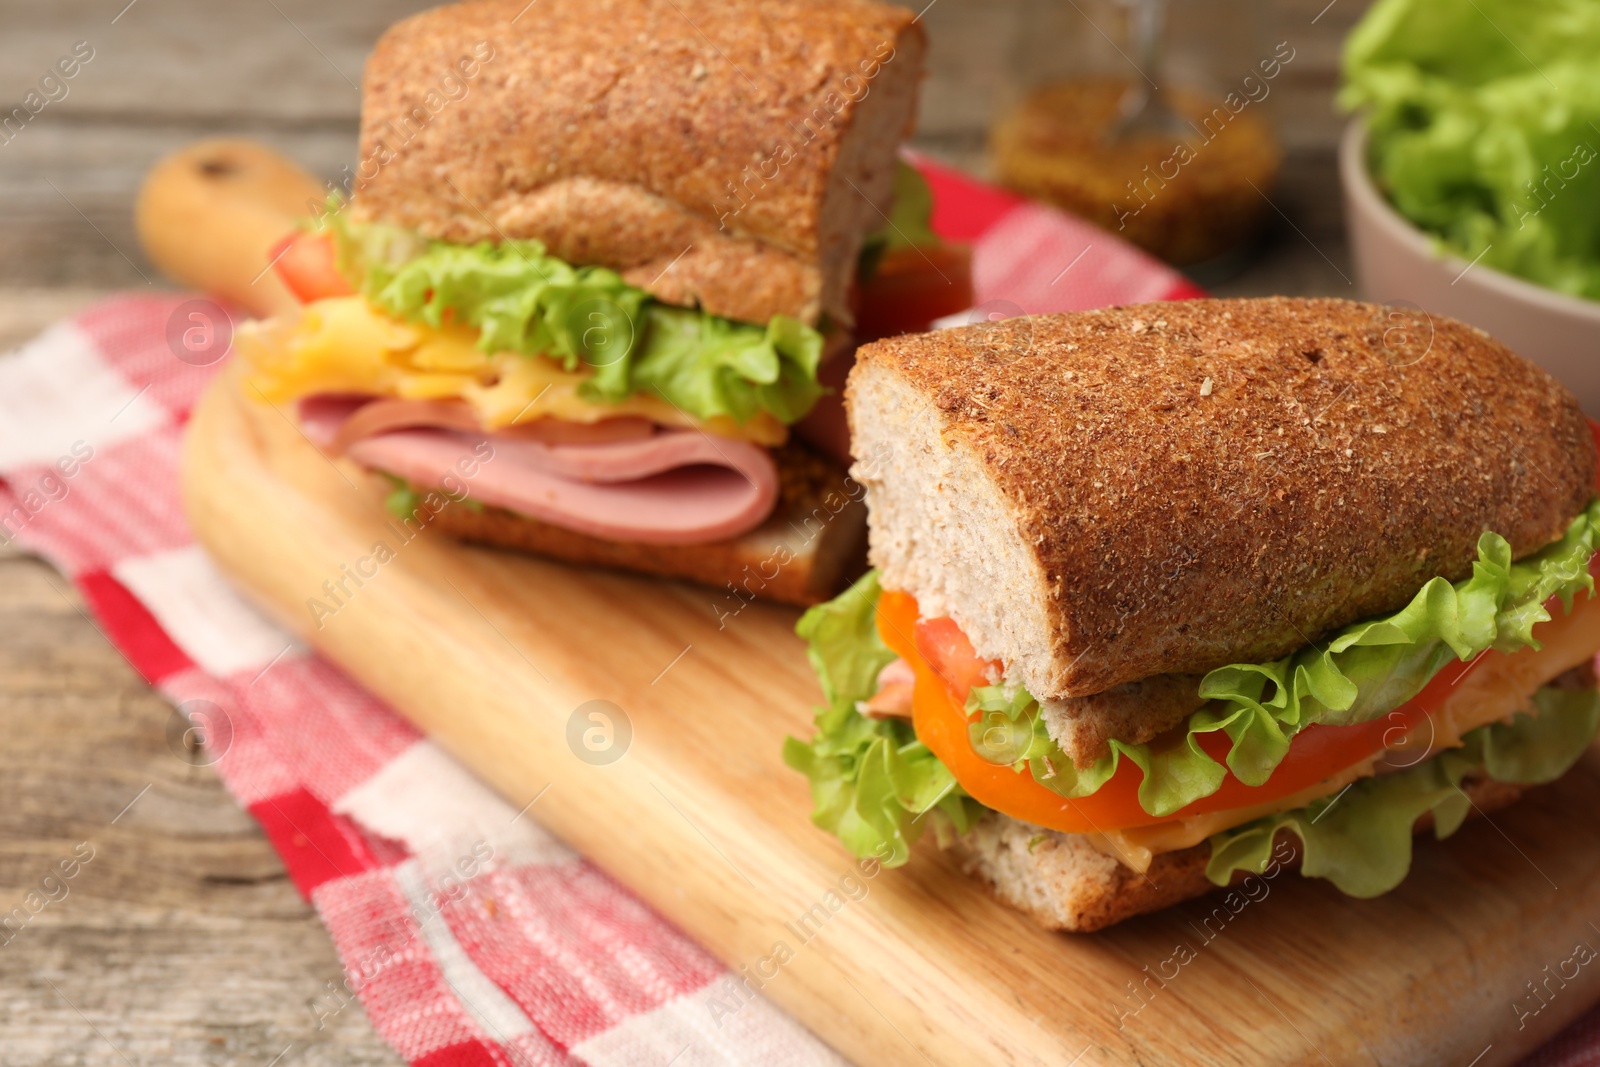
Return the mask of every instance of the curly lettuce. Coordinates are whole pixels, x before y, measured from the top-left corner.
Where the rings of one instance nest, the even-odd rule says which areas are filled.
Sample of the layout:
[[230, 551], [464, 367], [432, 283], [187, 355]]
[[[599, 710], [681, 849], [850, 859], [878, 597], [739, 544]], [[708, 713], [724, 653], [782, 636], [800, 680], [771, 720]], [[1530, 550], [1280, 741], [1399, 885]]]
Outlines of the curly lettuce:
[[330, 213], [339, 250], [339, 266], [371, 303], [393, 317], [438, 327], [449, 320], [480, 330], [479, 348], [487, 352], [509, 351], [556, 360], [569, 370], [585, 368], [593, 372], [580, 388], [586, 400], [617, 403], [638, 392], [653, 395], [702, 420], [726, 415], [743, 424], [763, 411], [788, 424], [801, 418], [824, 392], [816, 378], [823, 350], [823, 336], [798, 320], [779, 314], [763, 326], [737, 322], [698, 310], [662, 304], [603, 266], [575, 267], [548, 253], [539, 241], [522, 240], [464, 245], [425, 239], [408, 230], [385, 224], [348, 222], [342, 214]]
[[782, 754], [786, 764], [809, 778], [814, 807], [812, 823], [833, 834], [858, 858], [875, 857], [887, 867], [903, 864], [927, 822], [933, 823], [937, 832], [966, 832], [984, 809], [963, 792], [948, 769], [916, 737], [910, 724], [898, 719], [875, 719], [860, 715], [856, 704], [873, 696], [879, 671], [897, 657], [879, 637], [874, 618], [880, 591], [876, 572], [869, 572], [833, 601], [809, 608], [797, 626], [797, 633], [808, 642], [808, 656], [822, 686], [825, 704], [816, 710], [816, 734], [809, 743], [787, 737]]
[[1348, 725], [1377, 719], [1412, 699], [1451, 658], [1466, 661], [1486, 651], [1513, 652], [1525, 647], [1540, 648], [1532, 629], [1551, 618], [1545, 602], [1557, 597], [1568, 612], [1576, 594], [1594, 592], [1589, 563], [1600, 543], [1600, 498], [1573, 519], [1561, 539], [1515, 562], [1508, 542], [1490, 531], [1481, 535], [1471, 577], [1452, 584], [1441, 578], [1430, 579], [1401, 612], [1344, 628], [1320, 648], [1312, 645], [1273, 663], [1232, 665], [1210, 672], [1202, 681], [1199, 694], [1212, 702], [1190, 718], [1190, 732], [1223, 729], [1232, 741], [1227, 767], [1247, 785], [1263, 785], [1287, 752], [1291, 736], [1309, 724]]
[[1473, 808], [1460, 783], [1471, 772], [1505, 783], [1531, 785], [1551, 782], [1566, 772], [1586, 751], [1600, 729], [1600, 695], [1594, 691], [1545, 688], [1533, 695], [1537, 715], [1517, 714], [1511, 722], [1494, 724], [1468, 732], [1461, 746], [1397, 773], [1358, 781], [1339, 794], [1314, 801], [1304, 808], [1263, 818], [1212, 837], [1207, 877], [1217, 885], [1227, 885], [1238, 871], [1262, 873], [1270, 862], [1274, 841], [1280, 831], [1292, 832], [1301, 841], [1303, 875], [1328, 879], [1349, 896], [1368, 898], [1383, 894], [1402, 882], [1410, 867], [1414, 824], [1425, 814], [1433, 815], [1435, 836], [1442, 840], [1455, 832]]
[[1529, 3], [1524, 0], [1379, 0], [1346, 39], [1341, 106], [1367, 112], [1370, 162], [1375, 180], [1400, 212], [1451, 252], [1566, 293], [1600, 300], [1600, 64], [1600, 7], [1584, 2]]
[[[1250, 786], [1263, 785], [1288, 752], [1294, 734], [1314, 723], [1346, 725], [1377, 719], [1409, 701], [1452, 659], [1465, 661], [1491, 649], [1507, 652], [1538, 646], [1532, 628], [1551, 618], [1545, 602], [1558, 597], [1569, 612], [1575, 595], [1594, 591], [1588, 564], [1600, 543], [1599, 498], [1572, 521], [1561, 539], [1516, 562], [1507, 541], [1490, 531], [1481, 536], [1471, 576], [1455, 583], [1433, 578], [1399, 612], [1346, 627], [1328, 639], [1273, 662], [1224, 666], [1203, 677], [1199, 694], [1208, 701], [1187, 719], [1182, 733], [1157, 745], [1111, 741], [1108, 755], [1086, 767], [1076, 767], [1050, 736], [1037, 701], [1022, 688], [973, 687], [965, 707], [974, 717], [968, 735], [976, 751], [1070, 800], [1091, 795], [1109, 781], [1124, 758], [1140, 768], [1139, 802], [1146, 812], [1164, 818], [1219, 789], [1229, 771]], [[961, 829], [977, 807], [904, 721], [867, 719], [855, 710], [856, 702], [870, 698], [878, 671], [895, 656], [878, 636], [873, 620], [880, 587], [871, 573], [836, 600], [809, 610], [796, 629], [807, 642], [828, 703], [817, 715], [817, 735], [809, 745], [789, 739], [785, 760], [811, 779], [817, 824], [839, 835], [860, 856], [886, 841], [903, 857], [907, 831], [922, 814], [951, 798], [961, 798], [944, 813]], [[1201, 735], [1223, 731], [1230, 745], [1224, 766], [1203, 749]]]
[[[1032, 772], [1036, 782], [1071, 800], [1091, 794], [1114, 775], [1121, 759], [1131, 759], [1143, 774], [1138, 796], [1144, 811], [1163, 818], [1218, 790], [1229, 771], [1248, 786], [1262, 786], [1287, 754], [1294, 734], [1310, 724], [1349, 725], [1377, 719], [1412, 699], [1451, 659], [1468, 660], [1490, 649], [1506, 652], [1538, 646], [1531, 629], [1550, 618], [1544, 603], [1557, 596], [1569, 611], [1574, 595], [1594, 590], [1588, 564], [1600, 543], [1600, 500], [1596, 499], [1574, 520], [1560, 540], [1514, 563], [1508, 542], [1491, 531], [1481, 535], [1471, 577], [1453, 584], [1438, 576], [1424, 585], [1405, 608], [1388, 616], [1348, 626], [1320, 645], [1311, 644], [1282, 659], [1267, 663], [1229, 665], [1207, 673], [1198, 690], [1207, 703], [1189, 717], [1181, 740], [1159, 746], [1111, 741], [1109, 754], [1087, 768], [1075, 768], [1047, 733], [1037, 703], [1025, 693], [1008, 695], [997, 687], [973, 689], [966, 710], [983, 713], [971, 729], [975, 746], [994, 761]], [[993, 736], [1003, 717], [1017, 736], [1026, 733], [1027, 745], [1015, 751], [987, 753], [980, 741]], [[1200, 735], [1222, 730], [1230, 742], [1225, 768], [1201, 746]]]

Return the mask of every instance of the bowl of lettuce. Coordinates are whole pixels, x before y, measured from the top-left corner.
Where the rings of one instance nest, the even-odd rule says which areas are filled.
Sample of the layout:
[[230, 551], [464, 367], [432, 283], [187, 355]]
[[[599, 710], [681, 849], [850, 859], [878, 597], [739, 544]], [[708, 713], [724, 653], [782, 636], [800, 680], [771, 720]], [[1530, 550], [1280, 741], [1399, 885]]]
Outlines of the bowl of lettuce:
[[1484, 329], [1567, 383], [1591, 416], [1600, 415], [1600, 60], [1600, 5], [1590, 0], [1378, 0], [1348, 37], [1344, 48], [1341, 106], [1356, 114], [1341, 144], [1340, 168], [1358, 284], [1368, 300], [1419, 307], [1432, 316], [1452, 316]]

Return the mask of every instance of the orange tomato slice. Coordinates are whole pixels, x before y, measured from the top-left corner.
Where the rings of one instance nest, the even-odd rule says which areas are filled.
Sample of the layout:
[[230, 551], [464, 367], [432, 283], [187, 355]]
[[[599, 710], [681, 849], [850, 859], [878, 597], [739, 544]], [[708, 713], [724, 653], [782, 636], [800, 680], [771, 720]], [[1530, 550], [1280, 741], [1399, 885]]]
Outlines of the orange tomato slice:
[[[988, 684], [998, 665], [979, 658], [958, 626], [948, 618], [921, 620], [916, 600], [906, 593], [885, 591], [878, 602], [877, 625], [884, 642], [911, 665], [917, 678], [913, 699], [913, 726], [918, 737], [952, 773], [959, 784], [983, 806], [1047, 828], [1076, 833], [1102, 832], [1156, 824], [1189, 816], [1265, 804], [1302, 791], [1384, 751], [1387, 741], [1424, 722], [1450, 694], [1454, 682], [1474, 666], [1476, 661], [1451, 661], [1410, 701], [1394, 711], [1368, 722], [1349, 726], [1311, 725], [1293, 737], [1288, 753], [1263, 786], [1248, 786], [1228, 771], [1219, 790], [1168, 816], [1150, 815], [1138, 801], [1142, 772], [1131, 761], [1123, 760], [1114, 775], [1093, 794], [1069, 801], [1037, 782], [1031, 773], [991, 762], [973, 748], [967, 726], [977, 717], [964, 711], [967, 694], [973, 685]], [[1199, 735], [1201, 747], [1223, 766], [1232, 742], [1223, 731]], [[1187, 731], [1183, 725], [1151, 742], [1154, 747], [1182, 743]]]

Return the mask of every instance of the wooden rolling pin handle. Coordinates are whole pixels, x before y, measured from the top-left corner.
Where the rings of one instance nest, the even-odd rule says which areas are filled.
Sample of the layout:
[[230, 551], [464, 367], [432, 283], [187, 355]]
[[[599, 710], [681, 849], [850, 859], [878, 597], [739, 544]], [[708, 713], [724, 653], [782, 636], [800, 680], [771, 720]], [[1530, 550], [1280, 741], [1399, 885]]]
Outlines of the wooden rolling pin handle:
[[260, 143], [247, 140], [209, 140], [190, 145], [162, 159], [145, 178], [136, 203], [136, 227], [147, 257], [173, 280], [223, 297], [261, 318], [291, 310], [300, 304], [269, 267], [275, 249], [326, 197], [325, 187], [300, 167]]

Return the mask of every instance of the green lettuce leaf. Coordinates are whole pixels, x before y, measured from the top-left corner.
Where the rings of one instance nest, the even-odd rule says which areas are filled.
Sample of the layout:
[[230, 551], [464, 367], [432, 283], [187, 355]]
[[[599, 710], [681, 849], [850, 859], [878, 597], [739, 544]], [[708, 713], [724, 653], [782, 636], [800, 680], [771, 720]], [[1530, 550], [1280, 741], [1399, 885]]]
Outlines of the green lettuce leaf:
[[783, 753], [786, 764], [807, 776], [811, 785], [814, 824], [838, 837], [857, 858], [875, 857], [886, 866], [902, 865], [927, 822], [933, 823], [937, 832], [965, 832], [984, 810], [959, 788], [949, 770], [917, 739], [910, 724], [899, 719], [869, 719], [858, 712], [856, 704], [873, 696], [879, 671], [896, 657], [881, 641], [873, 619], [880, 591], [876, 573], [872, 571], [832, 601], [809, 609], [797, 625], [797, 633], [808, 642], [808, 656], [820, 679], [826, 703], [816, 711], [816, 734], [809, 743], [787, 737]]
[[1189, 717], [1183, 739], [1160, 747], [1111, 741], [1108, 754], [1088, 768], [1075, 767], [1048, 735], [1037, 703], [1024, 691], [1009, 692], [1002, 687], [973, 688], [966, 710], [983, 713], [969, 728], [974, 748], [993, 761], [1031, 772], [1036, 781], [1070, 800], [1090, 795], [1114, 775], [1122, 758], [1141, 768], [1140, 803], [1148, 813], [1164, 817], [1218, 790], [1227, 775], [1225, 769], [1201, 747], [1199, 735], [1222, 730], [1231, 742], [1226, 768], [1247, 785], [1263, 785], [1287, 753], [1294, 734], [1309, 724], [1349, 725], [1379, 718], [1410, 700], [1451, 659], [1467, 660], [1491, 648], [1506, 652], [1537, 645], [1531, 628], [1550, 618], [1544, 602], [1557, 595], [1569, 611], [1574, 594], [1594, 588], [1587, 564], [1600, 544], [1600, 500], [1596, 499], [1571, 524], [1561, 540], [1515, 563], [1508, 543], [1496, 533], [1482, 534], [1472, 576], [1453, 585], [1441, 577], [1429, 581], [1399, 613], [1346, 627], [1321, 646], [1307, 645], [1288, 657], [1271, 663], [1227, 665], [1205, 675], [1199, 693], [1209, 702]]
[[[418, 486], [388, 471], [374, 470], [384, 479], [388, 486], [383, 505], [386, 511], [395, 518], [403, 521], [417, 518], [424, 509], [427, 497], [435, 495], [475, 513], [484, 512], [484, 502], [470, 496], [458, 495], [445, 488]], [[427, 507], [426, 512], [431, 514], [436, 507]]]
[[[1509, 545], [1498, 534], [1483, 534], [1471, 577], [1453, 584], [1440, 577], [1430, 581], [1397, 613], [1345, 627], [1320, 646], [1310, 645], [1272, 663], [1229, 665], [1206, 674], [1199, 690], [1208, 703], [1189, 717], [1184, 734], [1173, 743], [1132, 745], [1113, 740], [1107, 755], [1088, 767], [1076, 767], [1049, 736], [1038, 702], [1024, 690], [1001, 686], [973, 687], [965, 709], [977, 715], [968, 732], [975, 750], [998, 765], [1008, 765], [1069, 800], [1091, 795], [1114, 775], [1122, 759], [1131, 760], [1143, 773], [1138, 796], [1145, 811], [1163, 818], [1218, 790], [1229, 770], [1249, 785], [1263, 785], [1286, 754], [1294, 734], [1314, 722], [1345, 725], [1377, 719], [1412, 699], [1450, 659], [1468, 660], [1485, 651], [1539, 647], [1531, 629], [1551, 617], [1544, 603], [1557, 596], [1568, 611], [1576, 594], [1594, 590], [1588, 564], [1600, 542], [1599, 498], [1575, 518], [1559, 541], [1514, 562]], [[957, 797], [976, 808], [906, 722], [867, 719], [855, 711], [856, 702], [871, 697], [878, 671], [894, 657], [879, 637], [872, 619], [880, 589], [871, 573], [835, 600], [811, 609], [799, 624], [829, 704], [817, 714], [818, 735], [809, 745], [790, 739], [784, 751], [789, 764], [812, 778], [816, 824], [841, 835], [859, 855], [863, 843], [894, 842], [938, 799]], [[1200, 735], [1221, 730], [1230, 738], [1226, 769], [1201, 747]], [[948, 811], [955, 826], [971, 820]], [[872, 775], [863, 774], [871, 748]]]
[[1571, 294], [1600, 300], [1600, 88], [1600, 5], [1572, 0], [1534, 4], [1523, 0], [1378, 0], [1346, 40], [1341, 105], [1366, 110], [1369, 127], [1369, 161], [1376, 181], [1399, 211], [1453, 253]]
[[555, 360], [571, 371], [586, 365], [594, 374], [580, 387], [587, 400], [617, 403], [638, 392], [653, 395], [702, 420], [725, 415], [743, 424], [763, 410], [787, 424], [801, 418], [824, 392], [815, 378], [824, 347], [821, 334], [795, 319], [779, 315], [764, 326], [741, 323], [696, 310], [661, 304], [604, 267], [574, 267], [547, 253], [539, 241], [523, 240], [465, 245], [422, 239], [411, 231], [383, 224], [356, 224], [330, 212], [339, 249], [339, 267], [374, 305], [394, 317], [438, 327], [449, 320], [481, 330], [479, 347], [486, 352], [508, 351]]
[[407, 480], [386, 472], [378, 472], [388, 485], [389, 489], [384, 498], [384, 508], [389, 514], [398, 519], [403, 520], [413, 517], [421, 503], [422, 496]]
[[1472, 576], [1453, 585], [1440, 577], [1427, 582], [1407, 606], [1391, 616], [1348, 626], [1319, 648], [1311, 644], [1273, 663], [1231, 665], [1211, 672], [1201, 682], [1200, 695], [1211, 702], [1190, 718], [1189, 732], [1223, 729], [1233, 742], [1227, 765], [1247, 785], [1262, 785], [1283, 756], [1294, 733], [1312, 723], [1347, 725], [1376, 719], [1410, 700], [1450, 659], [1468, 660], [1490, 649], [1506, 652], [1538, 645], [1531, 628], [1551, 618], [1544, 602], [1557, 596], [1569, 611], [1575, 594], [1594, 590], [1588, 564], [1600, 542], [1600, 502], [1598, 498], [1573, 520], [1560, 540], [1514, 563], [1508, 543], [1496, 533], [1482, 534]]
[[1302, 809], [1263, 818], [1212, 837], [1207, 876], [1217, 885], [1228, 885], [1236, 871], [1262, 873], [1270, 861], [1275, 835], [1286, 829], [1302, 841], [1302, 874], [1329, 879], [1345, 894], [1366, 899], [1393, 889], [1408, 873], [1412, 855], [1413, 825], [1422, 814], [1433, 813], [1436, 838], [1444, 839], [1457, 830], [1471, 810], [1471, 801], [1459, 786], [1466, 774], [1476, 771], [1498, 781], [1527, 785], [1547, 783], [1563, 775], [1592, 743], [1600, 724], [1600, 695], [1594, 691], [1545, 688], [1534, 694], [1535, 715], [1517, 714], [1510, 723], [1495, 723], [1466, 733], [1461, 748], [1449, 750], [1417, 766], [1388, 775], [1360, 780], [1339, 794], [1316, 801]]
[[1144, 771], [1139, 793], [1142, 808], [1153, 815], [1167, 816], [1221, 788], [1225, 771], [1199, 744], [1199, 734], [1221, 730], [1230, 738], [1227, 768], [1246, 785], [1262, 786], [1286, 755], [1294, 734], [1310, 724], [1349, 725], [1377, 719], [1409, 701], [1451, 659], [1468, 660], [1490, 649], [1506, 652], [1537, 645], [1531, 628], [1550, 618], [1544, 602], [1558, 596], [1568, 611], [1576, 593], [1594, 590], [1587, 564], [1600, 544], [1600, 502], [1597, 498], [1572, 522], [1561, 540], [1515, 563], [1507, 541], [1490, 531], [1481, 536], [1472, 576], [1453, 585], [1442, 578], [1431, 579], [1397, 614], [1348, 626], [1319, 647], [1309, 644], [1286, 658], [1269, 663], [1228, 665], [1204, 676], [1199, 694], [1209, 702], [1190, 716], [1183, 742], [1160, 749], [1111, 742], [1111, 752], [1089, 771], [1047, 779], [1035, 769], [1035, 778], [1068, 797], [1086, 796], [1114, 773], [1120, 757], [1130, 758]]

